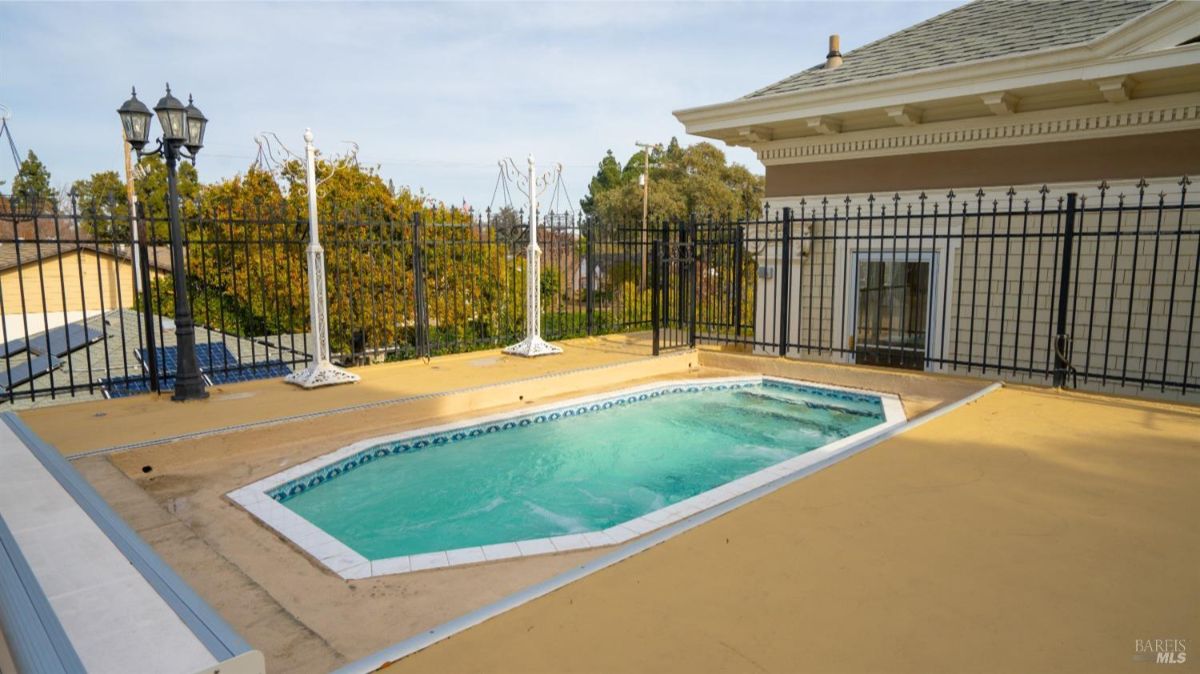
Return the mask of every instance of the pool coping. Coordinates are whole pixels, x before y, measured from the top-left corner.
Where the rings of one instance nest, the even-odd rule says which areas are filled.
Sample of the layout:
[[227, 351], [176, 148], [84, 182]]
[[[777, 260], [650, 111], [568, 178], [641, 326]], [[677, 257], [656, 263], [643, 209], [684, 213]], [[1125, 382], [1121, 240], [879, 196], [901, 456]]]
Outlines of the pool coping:
[[[226, 497], [346, 581], [531, 556], [619, 545], [671, 525], [742, 496], [768, 484], [787, 478], [829, 461], [908, 421], [898, 395], [768, 375], [744, 375], [728, 377], [661, 381], [617, 390], [576, 397], [523, 409], [487, 415], [365, 439], [314, 458], [229, 492]], [[659, 392], [694, 392], [733, 385], [755, 385], [768, 381], [880, 399], [885, 420], [871, 427], [652, 512], [599, 531], [563, 535], [374, 560], [370, 560], [274, 499], [269, 492], [314, 472], [333, 465], [379, 445], [559, 411], [581, 405], [624, 404], [626, 396]]]

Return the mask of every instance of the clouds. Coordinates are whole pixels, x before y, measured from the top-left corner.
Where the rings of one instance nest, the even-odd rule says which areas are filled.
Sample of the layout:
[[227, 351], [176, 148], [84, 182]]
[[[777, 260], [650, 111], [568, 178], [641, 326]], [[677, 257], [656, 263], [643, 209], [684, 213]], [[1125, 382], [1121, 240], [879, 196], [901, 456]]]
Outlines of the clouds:
[[[0, 100], [15, 111], [11, 124], [22, 150], [35, 149], [61, 182], [120, 166], [119, 128], [114, 111], [134, 82], [151, 105], [170, 79], [177, 94], [191, 92], [212, 122], [198, 168], [206, 180], [244, 170], [254, 155], [253, 135], [268, 129], [297, 144], [304, 127], [312, 127], [321, 147], [334, 150], [336, 141], [350, 138], [361, 144], [363, 162], [379, 164], [385, 176], [449, 200], [484, 205], [490, 199], [499, 156], [535, 153], [540, 159], [565, 163], [570, 194], [578, 200], [605, 149], [628, 156], [635, 140], [683, 136], [671, 110], [733, 98], [822, 60], [827, 33], [840, 32], [848, 49], [947, 9], [951, 3], [484, 3], [326, 4], [270, 3], [0, 5]], [[736, 159], [762, 170], [748, 150], [734, 150]], [[8, 179], [12, 169], [0, 162], [0, 179]]]

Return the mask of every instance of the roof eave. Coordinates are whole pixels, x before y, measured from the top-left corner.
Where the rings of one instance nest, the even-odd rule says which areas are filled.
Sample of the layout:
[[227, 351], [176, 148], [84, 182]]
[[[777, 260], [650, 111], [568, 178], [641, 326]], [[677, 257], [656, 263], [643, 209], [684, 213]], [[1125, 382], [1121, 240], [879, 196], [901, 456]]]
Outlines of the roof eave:
[[1200, 53], [1196, 47], [1179, 47], [1167, 52], [1138, 53], [1115, 56], [1121, 49], [1149, 41], [1154, 35], [1167, 31], [1184, 21], [1200, 22], [1200, 3], [1171, 2], [1155, 8], [1089, 42], [979, 60], [875, 78], [676, 110], [673, 114], [691, 134], [720, 139], [727, 135], [718, 132], [744, 127], [818, 116], [840, 114], [894, 105], [912, 104], [960, 95], [979, 94], [1036, 83], [1067, 81], [1135, 73], [1169, 66], [1155, 63], [1178, 61]]

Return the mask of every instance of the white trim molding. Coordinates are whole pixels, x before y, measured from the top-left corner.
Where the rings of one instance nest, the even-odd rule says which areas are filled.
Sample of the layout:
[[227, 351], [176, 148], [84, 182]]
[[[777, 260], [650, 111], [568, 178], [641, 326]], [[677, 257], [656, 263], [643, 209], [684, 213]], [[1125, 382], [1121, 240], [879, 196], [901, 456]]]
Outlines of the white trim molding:
[[756, 146], [758, 157], [766, 166], [905, 154], [1088, 139], [1174, 131], [1200, 128], [1200, 93], [1179, 95], [1129, 101], [1118, 106], [1106, 103], [1063, 109], [1016, 114], [1000, 114], [989, 117], [909, 126], [899, 126], [839, 135], [835, 138], [814, 136], [768, 142]]

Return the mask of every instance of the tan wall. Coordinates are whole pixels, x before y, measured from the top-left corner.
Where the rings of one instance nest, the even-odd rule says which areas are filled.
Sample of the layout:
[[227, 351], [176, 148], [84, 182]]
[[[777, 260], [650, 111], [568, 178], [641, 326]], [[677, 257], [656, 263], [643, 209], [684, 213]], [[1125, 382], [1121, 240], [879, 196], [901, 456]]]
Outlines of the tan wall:
[[66, 252], [60, 257], [44, 249], [45, 258], [38, 263], [32, 263], [0, 273], [0, 291], [3, 297], [3, 314], [13, 314], [28, 313], [32, 314], [105, 310], [134, 307], [136, 297], [132, 264], [87, 250]]
[[1066, 182], [1093, 182], [1126, 178], [1193, 175], [1200, 173], [1200, 129], [1185, 131], [1077, 141], [1035, 144], [969, 150], [923, 153], [849, 160], [766, 166], [766, 198], [807, 195], [840, 195], [872, 192], [882, 194], [908, 190], [931, 190], [1001, 185]]

